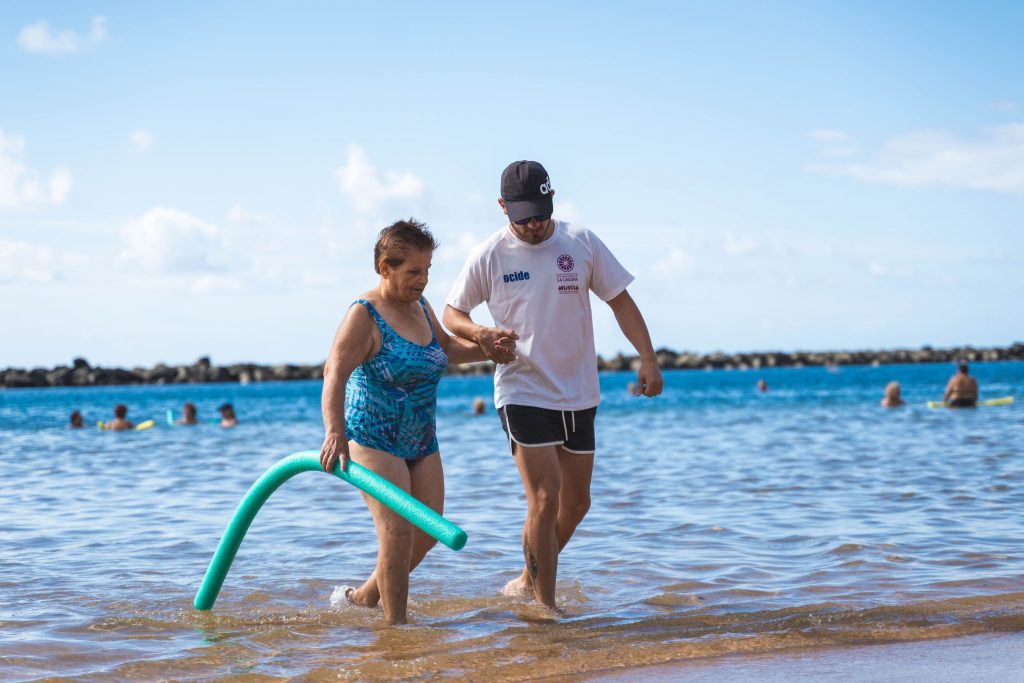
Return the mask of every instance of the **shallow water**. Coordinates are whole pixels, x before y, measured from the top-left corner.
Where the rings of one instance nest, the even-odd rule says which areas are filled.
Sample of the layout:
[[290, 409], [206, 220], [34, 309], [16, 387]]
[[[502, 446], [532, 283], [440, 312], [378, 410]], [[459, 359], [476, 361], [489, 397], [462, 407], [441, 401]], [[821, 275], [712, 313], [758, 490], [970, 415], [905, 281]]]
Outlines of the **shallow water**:
[[[897, 641], [1024, 629], [1024, 407], [1016, 406], [951, 411], [926, 409], [923, 402], [940, 397], [949, 365], [787, 369], [744, 372], [669, 372], [664, 396], [652, 401], [627, 396], [628, 374], [603, 374], [593, 509], [560, 560], [558, 598], [566, 614], [557, 619], [532, 604], [497, 594], [520, 566], [519, 536], [526, 503], [496, 415], [470, 416], [472, 397], [490, 395], [490, 377], [445, 378], [441, 386], [439, 426], [448, 494], [445, 515], [467, 530], [470, 543], [458, 553], [438, 545], [411, 578], [410, 626], [386, 628], [380, 612], [331, 603], [337, 586], [360, 582], [373, 565], [376, 549], [370, 518], [356, 490], [331, 477], [310, 473], [294, 478], [274, 494], [251, 527], [212, 612], [196, 612], [190, 605], [225, 525], [247, 488], [267, 467], [291, 452], [320, 447], [319, 382], [0, 391], [0, 678], [14, 681], [66, 676], [80, 680], [349, 680], [454, 678], [516, 680], [739, 652], [765, 652], [782, 648]], [[123, 401], [135, 420], [162, 416], [190, 399], [208, 419], [222, 401], [233, 400], [243, 425], [228, 431], [209, 424], [120, 434], [63, 428], [70, 410], [81, 409], [89, 425]], [[972, 365], [985, 398], [1024, 394], [1024, 363]], [[909, 405], [896, 411], [878, 408], [882, 388], [891, 378], [901, 381]], [[769, 381], [767, 395], [753, 390], [757, 378]]]

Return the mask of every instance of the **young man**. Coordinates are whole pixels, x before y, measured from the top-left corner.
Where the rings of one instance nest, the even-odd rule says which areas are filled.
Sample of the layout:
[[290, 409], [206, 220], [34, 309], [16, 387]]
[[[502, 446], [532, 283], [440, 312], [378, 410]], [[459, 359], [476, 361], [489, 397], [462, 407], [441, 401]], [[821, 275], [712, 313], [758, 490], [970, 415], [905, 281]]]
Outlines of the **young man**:
[[[473, 250], [451, 292], [442, 319], [454, 334], [477, 342], [488, 357], [498, 363], [495, 374], [495, 401], [525, 489], [528, 508], [523, 534], [524, 571], [506, 587], [505, 593], [533, 593], [538, 601], [554, 608], [558, 555], [588, 511], [595, 448], [594, 421], [600, 398], [589, 292], [593, 292], [610, 306], [622, 331], [639, 354], [641, 362], [634, 394], [654, 397], [662, 392], [663, 381], [644, 319], [626, 289], [634, 278], [591, 231], [552, 218], [554, 190], [544, 166], [532, 160], [511, 163], [502, 174], [499, 204], [509, 223]], [[476, 325], [469, 316], [472, 310], [485, 301], [496, 327]], [[518, 335], [515, 352], [505, 351], [496, 342], [511, 329]]]

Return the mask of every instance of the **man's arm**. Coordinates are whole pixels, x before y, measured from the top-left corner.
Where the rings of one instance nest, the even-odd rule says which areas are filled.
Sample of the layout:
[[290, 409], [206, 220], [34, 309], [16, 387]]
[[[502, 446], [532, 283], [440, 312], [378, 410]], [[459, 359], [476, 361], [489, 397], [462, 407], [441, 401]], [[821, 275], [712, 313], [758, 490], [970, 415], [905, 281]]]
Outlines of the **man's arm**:
[[501, 344], [504, 337], [513, 341], [519, 338], [514, 331], [493, 327], [485, 327], [474, 322], [467, 313], [446, 305], [443, 315], [443, 324], [456, 336], [476, 343], [487, 358], [497, 363], [512, 362], [516, 357], [514, 352]]
[[647, 327], [639, 308], [625, 289], [607, 302], [614, 314], [621, 330], [639, 354], [641, 362], [636, 383], [635, 394], [651, 397], [659, 395], [663, 388], [663, 380]]
[[943, 402], [947, 402], [953, 393], [956, 382], [956, 376], [950, 379], [943, 395]]

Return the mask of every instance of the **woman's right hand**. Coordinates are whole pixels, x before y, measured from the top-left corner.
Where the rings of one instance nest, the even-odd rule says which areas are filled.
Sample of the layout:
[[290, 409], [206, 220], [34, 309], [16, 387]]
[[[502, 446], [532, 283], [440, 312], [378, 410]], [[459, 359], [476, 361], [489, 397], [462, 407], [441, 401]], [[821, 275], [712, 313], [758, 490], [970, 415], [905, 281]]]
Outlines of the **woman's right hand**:
[[518, 335], [513, 331], [495, 327], [488, 327], [482, 326], [477, 330], [476, 341], [486, 357], [496, 363], [507, 363], [516, 359], [515, 348]]
[[344, 434], [336, 434], [328, 433], [325, 437], [321, 450], [320, 457], [320, 463], [325, 472], [332, 473], [336, 463], [340, 461], [340, 468], [342, 472], [346, 470], [350, 459], [348, 445], [348, 440]]

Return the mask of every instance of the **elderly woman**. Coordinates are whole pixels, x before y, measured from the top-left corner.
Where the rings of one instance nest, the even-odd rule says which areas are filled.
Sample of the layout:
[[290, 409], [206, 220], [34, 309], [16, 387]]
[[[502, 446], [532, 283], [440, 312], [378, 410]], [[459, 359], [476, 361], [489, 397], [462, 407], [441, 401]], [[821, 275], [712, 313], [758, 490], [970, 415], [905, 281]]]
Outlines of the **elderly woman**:
[[[436, 243], [426, 226], [412, 219], [397, 222], [381, 231], [374, 250], [374, 270], [380, 275], [377, 286], [363, 294], [348, 310], [337, 331], [324, 370], [322, 410], [326, 433], [320, 456], [322, 467], [329, 472], [339, 460], [343, 469], [351, 459], [376, 473], [442, 514], [445, 488], [435, 428], [436, 388], [447, 364], [486, 360], [477, 344], [447, 335], [423, 296]], [[388, 624], [405, 624], [409, 575], [436, 542], [378, 501], [363, 494], [375, 524], [379, 545], [376, 568], [360, 588], [346, 590], [346, 599], [355, 604], [373, 608], [380, 600]], [[507, 332], [501, 346], [509, 350], [514, 346], [514, 334]]]

